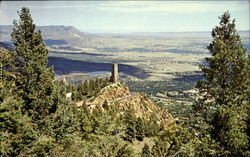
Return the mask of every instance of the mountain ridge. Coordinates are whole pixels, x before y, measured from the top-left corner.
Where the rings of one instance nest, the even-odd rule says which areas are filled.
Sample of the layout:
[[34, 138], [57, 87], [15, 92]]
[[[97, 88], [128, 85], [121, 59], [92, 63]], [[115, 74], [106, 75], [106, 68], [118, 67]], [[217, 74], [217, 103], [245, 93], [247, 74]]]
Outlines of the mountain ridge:
[[[84, 32], [83, 32], [79, 30], [72, 26], [65, 26], [55, 25], [51, 25], [49, 26], [37, 26], [36, 29], [41, 31], [42, 35], [47, 46], [58, 45], [65, 45], [82, 46], [86, 46], [90, 44], [93, 39], [97, 37], [98, 36], [90, 33]], [[9, 43], [11, 40], [11, 35], [10, 35], [14, 26], [12, 25], [0, 25], [0, 41]]]
[[[92, 40], [101, 36], [115, 36], [119, 35], [126, 36], [165, 36], [163, 35], [172, 36], [187, 36], [198, 35], [202, 37], [210, 37], [210, 31], [193, 31], [173, 32], [138, 32], [118, 33], [91, 33], [84, 31], [82, 31], [73, 26], [69, 25], [46, 25], [42, 26], [37, 26], [37, 30], [41, 30], [42, 34], [43, 35], [45, 40], [51, 39], [58, 40], [62, 40], [71, 37], [73, 41], [73, 39], [87, 42], [82, 44], [86, 44]], [[0, 41], [4, 41], [6, 42], [10, 41], [10, 34], [12, 30], [15, 27], [12, 25], [0, 25], [0, 32], [1, 38], [0, 36]], [[250, 30], [238, 30], [239, 34], [246, 36], [249, 36], [250, 32]], [[79, 42], [72, 42], [72, 43], [77, 45], [78, 46], [79, 46]], [[60, 32], [59, 34], [55, 33], [59, 31]], [[64, 37], [66, 36], [67, 38]]]

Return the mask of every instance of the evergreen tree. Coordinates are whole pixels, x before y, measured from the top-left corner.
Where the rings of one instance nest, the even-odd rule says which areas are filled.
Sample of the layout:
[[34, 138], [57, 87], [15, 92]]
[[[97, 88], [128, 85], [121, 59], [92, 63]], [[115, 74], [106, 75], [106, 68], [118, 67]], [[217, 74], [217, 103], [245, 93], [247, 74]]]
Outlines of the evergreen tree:
[[136, 139], [140, 141], [143, 141], [143, 139], [145, 136], [145, 124], [143, 120], [141, 120], [143, 119], [139, 117], [138, 119], [137, 117], [135, 129], [136, 129]]
[[87, 81], [84, 81], [83, 86], [83, 90], [84, 90], [83, 94], [86, 95], [88, 95], [89, 86]]
[[94, 89], [95, 85], [95, 81], [94, 80], [90, 80], [89, 83], [89, 95], [92, 96], [95, 94], [95, 87]]
[[197, 86], [201, 95], [204, 95], [202, 100], [199, 105], [196, 106], [197, 111], [201, 111], [201, 109], [206, 112], [217, 105], [227, 105], [231, 102], [235, 102], [239, 104], [243, 103], [248, 98], [247, 93], [247, 89], [249, 89], [249, 63], [247, 62], [247, 58], [246, 49], [244, 48], [239, 35], [236, 31], [235, 26], [235, 19], [231, 22], [229, 13], [225, 12], [220, 18], [220, 26], [217, 26], [213, 29], [212, 34], [213, 39], [212, 43], [208, 46], [208, 50], [210, 51], [212, 56], [206, 59], [206, 64], [199, 66], [204, 73], [204, 80], [198, 82]]
[[142, 150], [142, 155], [140, 156], [145, 157], [152, 157], [152, 154], [151, 154], [149, 146], [145, 143], [145, 144]]
[[20, 62], [16, 62], [15, 69], [10, 69], [13, 70], [18, 71], [21, 73], [16, 80], [16, 84], [19, 89], [18, 94], [22, 97], [25, 102], [25, 110], [35, 119], [43, 119], [46, 115], [50, 113], [55, 112], [56, 105], [53, 101], [53, 96], [54, 92], [53, 87], [54, 74], [52, 68], [47, 68], [48, 60], [48, 51], [44, 43], [41, 35], [41, 31], [36, 31], [35, 29], [36, 27], [32, 20], [30, 12], [28, 8], [22, 8], [20, 12], [18, 12], [20, 17], [20, 21], [14, 20], [14, 28], [11, 34], [13, 43], [15, 47], [13, 54]]
[[13, 67], [14, 59], [11, 55], [11, 53], [4, 49], [0, 49], [0, 85], [0, 102], [3, 102], [5, 98], [10, 97], [8, 96], [13, 96], [13, 93], [15, 93], [17, 88], [15, 84], [15, 81], [16, 77], [19, 73], [14, 71], [6, 70], [9, 68]]
[[102, 105], [102, 106], [104, 110], [108, 110], [109, 108], [108, 102], [106, 98], [104, 102]]
[[57, 142], [61, 143], [66, 144], [70, 143], [74, 138], [75, 134], [79, 129], [79, 125], [76, 108], [73, 106], [69, 104], [68, 105], [60, 104], [62, 105], [58, 105], [58, 108], [54, 114], [48, 119], [46, 123], [46, 127], [44, 128], [44, 132], [49, 133], [50, 133], [51, 136], [55, 138]]
[[33, 142], [37, 139], [38, 134], [36, 130], [36, 128], [37, 128], [35, 124], [31, 122], [31, 118], [26, 115], [22, 114], [21, 108], [23, 105], [23, 101], [19, 98], [16, 96], [10, 96], [12, 97], [5, 98], [4, 102], [0, 104], [0, 156], [16, 156], [20, 154], [26, 147], [31, 146]]
[[124, 113], [125, 114], [124, 119], [126, 126], [125, 135], [126, 137], [124, 138], [128, 141], [132, 143], [136, 135], [136, 127], [135, 129], [136, 123], [136, 118], [134, 114], [134, 111], [133, 110], [129, 110]]
[[99, 91], [101, 89], [100, 80], [98, 77], [95, 81], [95, 90]]
[[0, 58], [1, 72], [0, 91], [0, 156], [53, 156], [51, 151], [65, 151], [64, 148], [75, 142], [77, 143], [78, 124], [77, 120], [76, 109], [65, 99], [65, 90], [64, 85], [53, 81], [54, 79], [54, 75], [52, 69], [47, 67], [47, 57], [48, 51], [43, 43], [40, 31], [35, 31], [35, 26], [32, 21], [28, 8], [22, 8], [20, 14], [20, 22], [14, 21], [15, 27], [12, 34], [12, 38], [15, 46], [15, 51], [10, 53], [6, 51], [0, 51]]
[[208, 47], [208, 49], [211, 53], [211, 57], [206, 59], [206, 64], [200, 66], [202, 71], [204, 72], [204, 80], [198, 82], [197, 86], [202, 97], [198, 103], [194, 107], [195, 112], [196, 110], [197, 115], [201, 115], [211, 126], [211, 134], [213, 139], [220, 143], [224, 153], [231, 156], [236, 155], [243, 155], [248, 148], [248, 140], [246, 130], [247, 106], [249, 106], [249, 88], [250, 77], [249, 73], [250, 71], [248, 59], [246, 52], [248, 51], [244, 48], [239, 35], [236, 31], [235, 26], [235, 20], [231, 21], [229, 12], [225, 12], [220, 18], [219, 26], [217, 26], [213, 29], [211, 34], [213, 38], [212, 42]]
[[91, 115], [92, 116], [90, 112], [87, 108], [84, 108], [78, 111], [78, 118], [80, 130], [84, 137], [85, 135], [85, 137], [88, 136], [89, 133], [93, 132], [94, 128], [93, 127], [91, 117], [92, 119]]

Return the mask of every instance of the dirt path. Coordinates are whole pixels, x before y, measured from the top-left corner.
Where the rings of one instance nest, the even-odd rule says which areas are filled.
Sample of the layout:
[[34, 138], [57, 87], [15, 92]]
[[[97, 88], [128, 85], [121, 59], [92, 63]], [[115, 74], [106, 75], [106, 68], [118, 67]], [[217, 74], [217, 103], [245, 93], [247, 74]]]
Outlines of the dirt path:
[[129, 99], [135, 96], [137, 94], [135, 92], [131, 92], [131, 95], [127, 97], [119, 99], [118, 99], [111, 101], [110, 102], [110, 103], [117, 102], [124, 100]]

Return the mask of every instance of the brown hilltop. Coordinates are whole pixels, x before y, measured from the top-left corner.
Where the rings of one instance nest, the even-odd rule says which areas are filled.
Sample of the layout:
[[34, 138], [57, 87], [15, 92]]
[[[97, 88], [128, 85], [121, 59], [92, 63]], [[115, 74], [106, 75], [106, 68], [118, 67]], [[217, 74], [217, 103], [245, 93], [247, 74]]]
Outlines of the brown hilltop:
[[108, 86], [101, 90], [97, 97], [93, 98], [89, 100], [82, 104], [85, 105], [90, 109], [92, 110], [98, 106], [104, 111], [103, 105], [106, 101], [107, 105], [110, 106], [115, 105], [119, 110], [122, 115], [126, 110], [133, 110], [136, 116], [142, 118], [149, 119], [152, 114], [155, 115], [158, 120], [165, 123], [168, 122], [172, 122], [173, 118], [172, 118], [171, 114], [157, 106], [154, 102], [145, 95], [138, 93], [131, 93], [127, 87], [121, 84], [110, 84], [112, 85]]

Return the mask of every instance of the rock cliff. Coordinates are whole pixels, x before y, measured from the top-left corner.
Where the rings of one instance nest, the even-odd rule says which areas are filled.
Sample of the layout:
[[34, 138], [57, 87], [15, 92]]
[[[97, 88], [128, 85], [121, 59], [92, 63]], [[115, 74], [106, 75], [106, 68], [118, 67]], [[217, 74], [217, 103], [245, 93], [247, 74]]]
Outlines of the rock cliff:
[[84, 105], [88, 106], [91, 110], [99, 106], [104, 112], [105, 110], [103, 106], [104, 104], [108, 106], [116, 106], [119, 110], [122, 115], [124, 111], [129, 110], [134, 111], [135, 115], [142, 118], [149, 119], [151, 115], [152, 116], [155, 116], [158, 120], [160, 122], [169, 122], [173, 119], [170, 113], [169, 113], [165, 110], [162, 109], [158, 106], [150, 99], [145, 95], [138, 93], [131, 93], [127, 87], [121, 84], [110, 84], [112, 85], [108, 86], [101, 90], [97, 97], [93, 98], [90, 100], [86, 101]]

